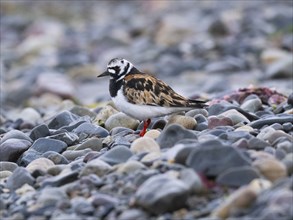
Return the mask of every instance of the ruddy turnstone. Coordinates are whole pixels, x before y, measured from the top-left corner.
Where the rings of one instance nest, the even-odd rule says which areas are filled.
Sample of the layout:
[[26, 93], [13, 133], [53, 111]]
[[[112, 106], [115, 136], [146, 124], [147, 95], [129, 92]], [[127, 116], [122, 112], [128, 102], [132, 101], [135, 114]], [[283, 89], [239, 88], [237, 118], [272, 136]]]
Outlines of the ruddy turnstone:
[[188, 99], [178, 94], [167, 84], [151, 75], [140, 72], [131, 62], [121, 58], [114, 58], [108, 63], [106, 71], [97, 77], [110, 76], [109, 90], [111, 98], [118, 109], [122, 112], [138, 120], [144, 121], [144, 126], [139, 135], [142, 136], [146, 133], [146, 130], [150, 123], [152, 118], [182, 111], [190, 110], [196, 108], [202, 108], [206, 106], [205, 101]]

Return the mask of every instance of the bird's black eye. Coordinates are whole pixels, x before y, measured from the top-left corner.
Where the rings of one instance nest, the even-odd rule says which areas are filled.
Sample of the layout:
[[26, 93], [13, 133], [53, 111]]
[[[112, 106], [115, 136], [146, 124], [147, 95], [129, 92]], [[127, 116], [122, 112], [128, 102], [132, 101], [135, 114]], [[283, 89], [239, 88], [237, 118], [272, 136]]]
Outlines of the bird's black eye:
[[121, 63], [124, 64], [124, 60], [122, 60]]

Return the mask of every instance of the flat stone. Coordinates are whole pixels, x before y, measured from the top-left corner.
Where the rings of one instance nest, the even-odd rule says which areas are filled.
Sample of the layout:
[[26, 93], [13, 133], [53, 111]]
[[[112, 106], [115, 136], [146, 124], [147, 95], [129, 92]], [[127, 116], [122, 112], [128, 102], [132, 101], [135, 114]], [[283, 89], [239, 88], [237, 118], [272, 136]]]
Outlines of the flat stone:
[[36, 140], [30, 148], [31, 149], [36, 151], [42, 154], [48, 151], [54, 151], [58, 153], [60, 153], [64, 151], [67, 147], [67, 144], [64, 142], [59, 140], [44, 138], [38, 138], [40, 139]]
[[100, 151], [102, 149], [103, 145], [102, 139], [94, 137], [92, 138], [91, 138], [87, 140], [77, 147], [76, 146], [75, 150], [82, 150], [88, 148], [93, 150], [94, 151]]
[[111, 165], [119, 164], [127, 161], [133, 154], [130, 150], [130, 149], [124, 146], [119, 146], [119, 145], [115, 147], [106, 152], [98, 158], [106, 162]]
[[191, 130], [195, 128], [197, 124], [197, 122], [193, 117], [180, 115], [172, 115], [168, 118], [168, 122], [166, 126], [167, 126], [171, 124], [178, 124], [186, 128], [187, 129], [191, 129]]
[[67, 150], [62, 153], [62, 154], [67, 160], [72, 161], [79, 157], [83, 157], [84, 156], [93, 150], [90, 149], [88, 148], [81, 150]]
[[13, 172], [18, 166], [16, 163], [12, 162], [5, 161], [1, 161], [0, 164], [0, 171], [9, 171]]
[[253, 179], [256, 179], [261, 178], [260, 173], [254, 168], [247, 166], [243, 166], [245, 167], [235, 167], [237, 168], [232, 167], [221, 174], [217, 177], [216, 182], [219, 184], [232, 187], [238, 187], [249, 184]]
[[50, 134], [50, 132], [48, 126], [46, 124], [42, 124], [38, 126], [37, 126], [34, 128], [32, 130], [29, 136], [31, 139], [35, 141], [36, 140], [39, 138], [49, 136]]
[[53, 118], [48, 125], [49, 128], [52, 129], [58, 129], [64, 126], [67, 126], [76, 121], [76, 120], [80, 117], [68, 111], [64, 111], [60, 113]]
[[69, 183], [76, 181], [78, 178], [78, 172], [76, 171], [71, 171], [69, 172], [63, 173], [53, 177], [50, 177], [44, 180], [41, 184], [42, 187], [50, 186], [53, 187], [57, 187], [62, 186]]
[[105, 129], [103, 127], [92, 124], [88, 122], [85, 122], [80, 125], [75, 129], [72, 131], [79, 135], [81, 134], [85, 134], [91, 136], [105, 137], [109, 135], [109, 132]]

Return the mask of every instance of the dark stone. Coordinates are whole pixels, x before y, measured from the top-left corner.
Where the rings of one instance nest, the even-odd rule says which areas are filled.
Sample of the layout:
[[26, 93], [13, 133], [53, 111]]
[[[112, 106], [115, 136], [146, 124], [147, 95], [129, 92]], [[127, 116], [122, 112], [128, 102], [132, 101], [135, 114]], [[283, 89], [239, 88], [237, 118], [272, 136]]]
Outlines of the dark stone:
[[216, 180], [217, 183], [223, 185], [231, 187], [238, 187], [249, 184], [252, 180], [257, 178], [261, 178], [261, 176], [257, 170], [256, 169], [249, 166], [244, 166], [242, 167], [237, 167], [235, 168], [233, 167], [227, 170], [219, 175]]
[[156, 175], [150, 178], [143, 183], [138, 189], [135, 195], [136, 200], [136, 204], [142, 207], [152, 213], [157, 214], [161, 214], [166, 212], [170, 212], [182, 208], [186, 205], [186, 201], [189, 194], [189, 189], [182, 181], [165, 176], [167, 175], [159, 174], [161, 175]]
[[245, 155], [238, 150], [232, 147], [228, 146], [220, 146], [210, 145], [206, 143], [202, 145], [204, 146], [194, 149], [187, 158], [186, 165], [192, 168], [196, 171], [204, 174], [207, 176], [217, 176], [224, 172], [228, 169], [232, 167], [240, 167], [250, 165], [251, 163], [250, 159]]
[[53, 187], [57, 187], [76, 181], [78, 178], [78, 174], [80, 174], [76, 171], [74, 171], [67, 173], [63, 174], [59, 174], [58, 176], [51, 177], [44, 180], [41, 185], [43, 187], [49, 186]]
[[109, 132], [105, 129], [103, 127], [99, 126], [86, 122], [87, 123], [83, 123], [80, 125], [75, 129], [72, 131], [79, 135], [81, 134], [85, 134], [90, 136], [107, 137], [109, 134]]
[[79, 117], [80, 116], [75, 115], [72, 113], [68, 111], [64, 111], [60, 113], [53, 118], [48, 125], [49, 128], [52, 129], [58, 129], [64, 126], [67, 126], [71, 124], [71, 123], [76, 121]]
[[32, 130], [29, 136], [31, 139], [35, 141], [36, 140], [39, 138], [49, 136], [50, 134], [50, 132], [48, 126], [44, 124], [42, 124], [38, 126], [33, 129]]
[[164, 129], [157, 139], [157, 141], [161, 148], [169, 148], [173, 147], [176, 143], [177, 142], [183, 139], [197, 139], [196, 135], [192, 132], [186, 129], [179, 125], [175, 124], [172, 124], [170, 125]]
[[68, 164], [69, 162], [64, 156], [54, 151], [48, 151], [44, 153], [43, 152], [42, 157], [44, 157], [49, 159], [53, 162], [55, 163], [53, 164]]

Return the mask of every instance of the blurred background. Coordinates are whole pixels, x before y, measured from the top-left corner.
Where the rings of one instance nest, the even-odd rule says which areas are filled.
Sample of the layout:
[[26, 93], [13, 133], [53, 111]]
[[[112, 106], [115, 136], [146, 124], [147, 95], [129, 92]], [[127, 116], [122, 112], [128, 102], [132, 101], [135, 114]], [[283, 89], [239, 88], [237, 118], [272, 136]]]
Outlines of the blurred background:
[[93, 106], [109, 99], [108, 88], [108, 79], [99, 79], [95, 77], [105, 70], [109, 60], [116, 57], [123, 57], [132, 62], [138, 69], [153, 74], [169, 83], [176, 91], [188, 97], [204, 96], [212, 99], [243, 87], [262, 86], [273, 88], [287, 95], [292, 92], [293, 61], [292, 57], [293, 45], [293, 1], [240, 1], [160, 1], [39, 1], [1, 1], [1, 25], [0, 29], [1, 47], [1, 108], [12, 108], [28, 106], [43, 108], [60, 104], [66, 98], [82, 105]]

